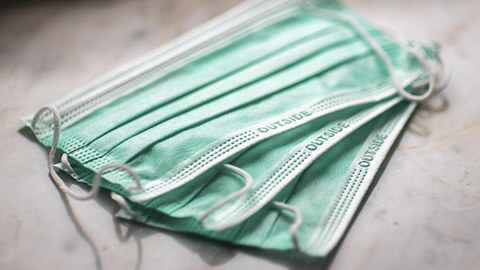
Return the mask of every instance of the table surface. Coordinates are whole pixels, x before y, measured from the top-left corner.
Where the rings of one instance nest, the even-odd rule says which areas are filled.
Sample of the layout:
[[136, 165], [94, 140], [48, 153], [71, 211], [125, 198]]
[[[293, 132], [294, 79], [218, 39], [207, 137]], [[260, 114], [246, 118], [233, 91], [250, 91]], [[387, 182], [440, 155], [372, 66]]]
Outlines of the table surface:
[[[17, 118], [30, 113], [66, 94], [72, 89], [85, 83], [125, 62], [165, 43], [208, 19], [240, 2], [236, 0], [86, 1], [30, 1], [2, 6], [0, 10], [0, 178], [2, 186], [0, 190], [0, 269], [95, 269], [99, 257], [104, 269], [249, 269], [297, 269], [301, 268], [366, 269], [480, 269], [480, 140], [480, 77], [477, 73], [480, 69], [480, 1], [441, 1], [347, 0], [347, 4], [376, 24], [390, 28], [411, 39], [433, 39], [441, 42], [446, 63], [452, 70], [452, 82], [443, 95], [447, 102], [443, 104], [441, 96], [432, 100], [429, 109], [422, 107], [416, 114], [383, 173], [338, 249], [324, 260], [311, 260], [286, 253], [271, 252], [248, 248], [239, 248], [189, 235], [174, 233], [119, 221], [111, 217], [117, 207], [103, 194], [95, 200], [83, 202], [72, 200], [68, 204], [47, 176], [46, 161], [47, 152], [22, 130]], [[95, 249], [85, 236], [86, 232], [93, 240]]]

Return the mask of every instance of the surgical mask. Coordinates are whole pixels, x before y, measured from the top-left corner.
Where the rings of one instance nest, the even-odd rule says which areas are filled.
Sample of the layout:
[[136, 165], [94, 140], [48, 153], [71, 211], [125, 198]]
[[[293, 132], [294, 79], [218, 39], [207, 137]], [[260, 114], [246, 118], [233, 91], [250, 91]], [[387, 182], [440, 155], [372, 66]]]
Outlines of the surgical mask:
[[[79, 181], [93, 184], [93, 174], [102, 175], [101, 186], [113, 191], [113, 198], [122, 203], [125, 211], [129, 211], [124, 197], [145, 207], [174, 216], [175, 211], [153, 207], [160, 200], [190, 191], [191, 186], [198, 188], [208, 186], [209, 179], [219, 172], [219, 165], [231, 160], [262, 141], [272, 140], [295, 128], [306, 128], [309, 123], [342, 112], [350, 107], [392, 101], [391, 97], [399, 93], [407, 98], [415, 94], [406, 94], [399, 90], [427, 77], [421, 62], [383, 34], [353, 15], [352, 19], [373, 41], [389, 59], [390, 68], [395, 67], [394, 85], [391, 84], [392, 72], [386, 73], [382, 62], [374, 57], [369, 45], [372, 41], [365, 42], [364, 35], [358, 36], [358, 29], [353, 29], [340, 20], [318, 16], [307, 11], [296, 1], [252, 1], [225, 17], [220, 18], [216, 28], [211, 25], [182, 40], [187, 44], [177, 49], [171, 46], [91, 85], [57, 104], [59, 112], [54, 114], [44, 113], [25, 121], [44, 145], [56, 145], [52, 139], [58, 138], [60, 124], [63, 132], [57, 146], [65, 153], [62, 167]], [[428, 96], [431, 89], [412, 98]], [[137, 181], [136, 192], [131, 192], [133, 180]], [[178, 198], [177, 208], [183, 205], [183, 198]], [[48, 159], [51, 164], [53, 159], [52, 153]], [[228, 150], [221, 148], [227, 142]], [[204, 205], [206, 212], [212, 206]], [[53, 126], [58, 130], [52, 135]], [[430, 79], [430, 88], [435, 87]], [[258, 50], [258, 46], [269, 49]], [[364, 70], [370, 70], [367, 77]]]

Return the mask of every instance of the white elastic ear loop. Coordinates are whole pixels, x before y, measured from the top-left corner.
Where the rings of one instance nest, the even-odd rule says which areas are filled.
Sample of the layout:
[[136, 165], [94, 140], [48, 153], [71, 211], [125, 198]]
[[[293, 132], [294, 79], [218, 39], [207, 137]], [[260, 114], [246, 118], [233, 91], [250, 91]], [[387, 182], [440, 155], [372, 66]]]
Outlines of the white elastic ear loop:
[[[110, 195], [111, 199], [115, 201], [126, 213], [132, 217], [136, 216], [134, 212], [133, 212], [125, 199], [125, 198], [118, 194], [111, 191]], [[120, 168], [129, 172], [129, 173], [136, 181], [137, 185], [135, 186], [131, 186], [127, 187], [127, 190], [132, 191], [130, 190], [137, 189], [142, 189], [141, 186], [140, 182], [136, 174], [127, 167], [125, 166], [119, 166], [119, 165], [115, 168]], [[64, 153], [61, 157], [61, 162], [66, 169], [71, 172], [73, 172], [73, 169], [70, 164], [68, 160], [68, 156]], [[55, 165], [56, 169], [60, 167]], [[111, 164], [110, 167], [112, 166]], [[107, 169], [109, 168], [104, 168]]]
[[126, 213], [132, 217], [135, 217], [136, 215], [131, 209], [127, 202], [126, 202], [125, 198], [118, 194], [113, 192], [111, 192], [110, 195], [111, 199], [115, 201]]
[[59, 139], [60, 133], [60, 115], [58, 110], [52, 105], [48, 105], [48, 106], [41, 108], [35, 115], [32, 121], [32, 128], [34, 129], [42, 113], [46, 111], [50, 111], [53, 115], [53, 125], [54, 123], [53, 132], [53, 137], [48, 157], [48, 165], [49, 173], [55, 183], [61, 191], [76, 199], [80, 200], [84, 200], [89, 199], [95, 194], [96, 190], [92, 189], [90, 193], [86, 195], [79, 195], [71, 191], [65, 184], [58, 175], [55, 170], [53, 161], [56, 151]]
[[[435, 78], [435, 82], [436, 86], [433, 94], [436, 95], [445, 89], [449, 83], [451, 78], [451, 73], [449, 67], [444, 64], [442, 57], [439, 54], [437, 57], [437, 63], [433, 64], [426, 61], [421, 61], [424, 66], [427, 65], [430, 71], [429, 74], [433, 74]], [[426, 87], [429, 82], [424, 81], [413, 84], [413, 89]], [[416, 50], [416, 53], [420, 54], [424, 53], [417, 43], [415, 42], [414, 47], [410, 49]], [[422, 57], [418, 59], [424, 59]]]
[[122, 164], [108, 164], [104, 166], [96, 173], [93, 186], [92, 189], [96, 187], [97, 190], [99, 188], [99, 184], [101, 180], [102, 176], [107, 170], [114, 169], [119, 169], [124, 171], [128, 173], [134, 180], [136, 184], [137, 185], [131, 185], [127, 187], [127, 190], [130, 191], [137, 190], [141, 190], [142, 186], [140, 180], [136, 174], [127, 166]]
[[[102, 175], [108, 170], [113, 169], [120, 169], [126, 171], [135, 181], [137, 185], [131, 185], [127, 187], [127, 191], [142, 190], [142, 186], [140, 180], [136, 174], [127, 166], [120, 164], [109, 164], [104, 166], [96, 173], [94, 183], [91, 192], [95, 195], [98, 190]], [[124, 197], [111, 191], [110, 196], [128, 215], [134, 217], [136, 216], [128, 204]], [[92, 190], [96, 187], [96, 191]]]
[[[126, 213], [132, 217], [136, 216], [132, 210], [131, 209], [124, 197], [116, 193], [112, 192], [110, 194], [111, 199], [115, 201]], [[131, 177], [135, 179], [137, 185], [135, 186], [131, 186], [127, 187], [127, 190], [131, 191], [132, 190], [141, 190], [142, 188], [139, 180], [137, 175], [127, 167], [122, 165], [116, 165], [115, 168], [120, 168], [128, 172], [131, 176]], [[66, 169], [71, 172], [73, 172], [73, 169], [70, 164], [68, 160], [68, 156], [64, 153], [61, 157], [61, 162]], [[106, 165], [110, 167], [111, 169], [113, 165]], [[103, 167], [104, 170], [108, 169], [107, 167]], [[59, 168], [59, 167], [55, 165], [55, 167]], [[100, 172], [96, 174], [99, 175]]]
[[74, 171], [70, 164], [68, 160], [68, 157], [64, 152], [61, 157], [61, 162], [64, 166], [69, 172], [73, 172]]
[[202, 215], [199, 220], [205, 228], [204, 222], [207, 217], [212, 213], [226, 204], [236, 198], [242, 195], [248, 191], [251, 187], [253, 183], [253, 179], [250, 174], [243, 170], [235, 166], [228, 164], [223, 164], [223, 167], [228, 170], [240, 176], [245, 180], [245, 184], [243, 188], [237, 191], [232, 193], [226, 197], [215, 204]]
[[[443, 59], [440, 54], [436, 57], [437, 63], [432, 65], [427, 62], [424, 63], [429, 65], [431, 71], [435, 68], [434, 72], [431, 73], [435, 75], [435, 80], [436, 86], [432, 95], [435, 95], [439, 93], [444, 90], [449, 83], [451, 78], [451, 72], [449, 67], [445, 65]], [[382, 27], [382, 29], [390, 38], [394, 40], [405, 48], [407, 48], [407, 42], [405, 38], [397, 32], [396, 32], [391, 29], [386, 27]], [[422, 49], [418, 47], [417, 43], [427, 47], [432, 46], [431, 44], [432, 42], [428, 40], [416, 40], [414, 44], [415, 48], [421, 53], [425, 53]], [[413, 85], [413, 88], [422, 88], [426, 87], [429, 82], [427, 80]], [[420, 59], [424, 57], [422, 56]]]
[[[134, 187], [128, 187], [127, 190], [138, 189], [142, 189], [141, 184], [139, 179], [135, 173], [131, 169], [124, 165], [118, 164], [110, 164], [103, 167], [96, 173], [93, 185], [91, 189], [87, 194], [83, 195], [78, 194], [70, 190], [62, 180], [55, 170], [55, 165], [53, 161], [57, 148], [60, 135], [60, 112], [53, 106], [48, 104], [48, 106], [41, 108], [35, 115], [32, 121], [33, 130], [43, 112], [50, 111], [53, 115], [53, 122], [54, 126], [53, 137], [51, 146], [48, 157], [48, 165], [49, 173], [55, 183], [61, 191], [78, 200], [87, 200], [93, 198], [98, 192], [100, 185], [101, 177], [106, 170], [113, 169], [121, 169], [127, 172], [135, 181], [137, 185]], [[62, 159], [62, 163], [66, 163], [69, 165], [65, 155]], [[123, 208], [127, 203], [119, 205]]]
[[284, 203], [278, 202], [273, 201], [272, 204], [277, 207], [283, 209], [290, 211], [295, 214], [295, 220], [290, 227], [289, 231], [291, 235], [292, 241], [294, 245], [297, 250], [301, 250], [300, 247], [297, 236], [297, 232], [303, 221], [303, 219], [301, 213], [297, 208]]
[[[435, 72], [436, 80], [437, 86], [436, 84], [435, 94], [437, 94], [445, 89], [446, 87], [449, 83], [451, 79], [451, 72], [449, 67], [444, 64], [443, 58], [439, 53], [436, 58], [437, 62], [434, 66], [436, 68]], [[418, 48], [417, 49], [423, 53], [426, 53], [420, 48], [419, 48], [418, 44], [428, 47], [432, 47], [432, 42], [428, 40], [422, 39], [420, 40], [415, 41], [414, 46]]]
[[380, 45], [365, 31], [349, 18], [340, 13], [319, 8], [307, 0], [302, 2], [306, 5], [307, 10], [312, 11], [317, 15], [321, 16], [328, 17], [342, 21], [346, 23], [354, 29], [371, 47], [384, 63], [390, 76], [396, 90], [400, 95], [409, 100], [417, 102], [425, 100], [429, 98], [434, 92], [435, 87], [436, 83], [434, 74], [431, 72], [429, 67], [425, 65], [425, 61], [415, 53], [410, 50], [408, 51], [415, 55], [426, 70], [429, 75], [429, 83], [428, 88], [423, 94], [419, 95], [415, 95], [410, 93], [403, 88], [400, 83], [395, 73], [395, 69], [389, 57]]

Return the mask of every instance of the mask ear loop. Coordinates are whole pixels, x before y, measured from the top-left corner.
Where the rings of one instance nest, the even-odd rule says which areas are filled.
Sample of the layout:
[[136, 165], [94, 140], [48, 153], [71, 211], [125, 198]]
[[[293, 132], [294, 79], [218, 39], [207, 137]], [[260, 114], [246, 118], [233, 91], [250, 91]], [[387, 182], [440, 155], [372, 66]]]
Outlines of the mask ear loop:
[[[449, 83], [451, 79], [451, 72], [450, 68], [446, 65], [445, 66], [443, 58], [439, 53], [437, 56], [437, 62], [435, 65], [437, 73], [436, 75], [437, 77], [437, 84], [436, 91], [437, 93], [443, 91]], [[432, 42], [428, 40], [420, 40], [415, 42], [418, 43], [424, 46], [432, 46], [431, 44]], [[441, 48], [440, 46], [439, 51]]]
[[[451, 79], [451, 72], [449, 67], [444, 64], [443, 58], [439, 53], [437, 56], [437, 62], [433, 65], [435, 77], [436, 87], [435, 87], [433, 95], [439, 94], [441, 92], [446, 88], [449, 83]], [[382, 27], [382, 29], [389, 37], [397, 42], [401, 45], [406, 49], [407, 45], [406, 46], [407, 42], [405, 38], [397, 32], [396, 32], [391, 29], [386, 27]], [[420, 53], [423, 51], [418, 47], [417, 43], [424, 46], [432, 46], [431, 41], [427, 40], [416, 40], [414, 43]], [[423, 88], [427, 86], [429, 80], [413, 84], [413, 88]], [[423, 56], [419, 58], [420, 60]], [[429, 69], [432, 70], [432, 68]]]
[[279, 202], [273, 201], [272, 204], [277, 207], [291, 212], [295, 215], [295, 219], [291, 226], [290, 225], [289, 231], [294, 245], [297, 250], [301, 250], [297, 236], [297, 232], [303, 221], [302, 215], [300, 211], [297, 208], [287, 204]]
[[[48, 167], [50, 175], [59, 189], [64, 193], [78, 200], [88, 200], [93, 198], [97, 194], [100, 187], [101, 177], [107, 170], [114, 169], [120, 169], [127, 172], [135, 181], [137, 185], [132, 185], [126, 188], [128, 191], [137, 190], [141, 190], [142, 188], [140, 180], [136, 174], [127, 166], [120, 164], [109, 164], [104, 166], [96, 173], [91, 190], [85, 195], [78, 194], [70, 190], [57, 173], [55, 169], [57, 167], [52, 160], [54, 159], [60, 135], [60, 112], [53, 106], [48, 104], [48, 106], [41, 108], [35, 115], [32, 121], [32, 128], [34, 129], [41, 115], [46, 111], [50, 111], [53, 115], [53, 137], [51, 146], [48, 157]], [[111, 191], [111, 198], [118, 203], [121, 208], [130, 215], [134, 216], [133, 212], [123, 197]], [[66, 154], [63, 154], [61, 158], [61, 162], [67, 170], [73, 171], [72, 167], [71, 167]]]
[[[131, 209], [124, 197], [116, 193], [112, 192], [110, 194], [111, 199], [115, 201], [126, 213], [132, 217], [136, 216], [132, 210]], [[137, 190], [142, 189], [138, 178], [128, 167], [120, 165], [116, 165], [115, 168], [120, 168], [128, 172], [132, 178], [134, 178], [137, 183], [137, 185], [128, 187], [126, 189], [130, 191], [134, 189]], [[70, 164], [68, 160], [68, 156], [64, 153], [61, 157], [61, 164], [54, 164], [55, 168], [57, 168], [62, 169], [61, 165], [64, 165], [63, 166], [67, 171], [72, 172], [74, 171]], [[104, 167], [100, 169], [104, 171], [109, 168]], [[106, 165], [111, 167], [112, 168], [113, 165]], [[98, 173], [97, 172], [96, 177], [100, 174]]]
[[415, 95], [410, 93], [402, 87], [395, 73], [395, 69], [391, 60], [387, 54], [379, 44], [365, 31], [349, 18], [339, 13], [319, 8], [307, 0], [303, 2], [307, 10], [310, 11], [316, 15], [327, 17], [341, 21], [347, 24], [355, 30], [371, 47], [377, 55], [381, 58], [385, 65], [396, 90], [400, 95], [409, 100], [416, 102], [424, 101], [431, 96], [436, 88], [436, 82], [434, 74], [426, 63], [426, 61], [411, 49], [407, 48], [407, 51], [415, 55], [428, 73], [429, 81], [428, 89], [420, 95]]
[[135, 217], [136, 215], [131, 209], [124, 197], [116, 193], [112, 192], [110, 194], [111, 199], [115, 201], [121, 208], [123, 210], [129, 215], [132, 217]]
[[[436, 81], [436, 87], [433, 93], [436, 95], [443, 91], [449, 83], [451, 79], [451, 72], [449, 68], [444, 63], [442, 58], [439, 54], [437, 57], [437, 63], [434, 64], [426, 62], [424, 63], [431, 67], [429, 68], [434, 70], [434, 74]], [[427, 102], [422, 103], [422, 107], [431, 112], [439, 112], [444, 110], [448, 105], [448, 101], [444, 96], [440, 96], [441, 98], [441, 105], [437, 108], [434, 107]], [[413, 43], [413, 49], [419, 54], [424, 54], [425, 52], [421, 49], [420, 45], [429, 46], [428, 41], [421, 41]], [[413, 88], [416, 89], [425, 87], [428, 82], [423, 81], [413, 85]], [[419, 58], [420, 59], [424, 58], [421, 55]]]
[[81, 195], [77, 194], [69, 189], [66, 185], [61, 179], [55, 170], [55, 165], [53, 161], [56, 151], [60, 135], [60, 114], [58, 110], [52, 105], [48, 105], [48, 106], [41, 108], [35, 115], [32, 121], [32, 129], [34, 129], [41, 115], [46, 111], [50, 111], [53, 115], [53, 137], [48, 157], [48, 165], [49, 173], [51, 177], [54, 181], [58, 188], [64, 193], [76, 199], [81, 200], [88, 200], [94, 196], [98, 188], [94, 186], [88, 195]]
[[205, 219], [215, 211], [231, 201], [247, 192], [251, 187], [253, 184], [253, 179], [250, 174], [243, 170], [237, 167], [230, 164], [223, 164], [223, 167], [228, 170], [240, 176], [245, 180], [245, 184], [243, 188], [237, 191], [232, 193], [223, 199], [219, 201], [210, 208], [201, 216], [199, 220], [201, 224], [205, 227], [204, 223]]
[[[65, 168], [68, 172], [72, 172], [74, 171], [70, 164], [68, 160], [68, 157], [64, 152], [61, 157], [61, 162], [56, 164], [54, 164], [54, 167], [58, 169], [62, 169]], [[63, 164], [63, 168], [62, 167]]]
[[[443, 58], [439, 55], [437, 57], [437, 62], [439, 62], [433, 66], [437, 69], [435, 69], [436, 84], [435, 93], [433, 94], [437, 94], [441, 92], [447, 87], [450, 82], [451, 78], [451, 71], [449, 67], [444, 64]], [[420, 50], [420, 48], [418, 48], [418, 43], [414, 45], [417, 46], [418, 50]]]

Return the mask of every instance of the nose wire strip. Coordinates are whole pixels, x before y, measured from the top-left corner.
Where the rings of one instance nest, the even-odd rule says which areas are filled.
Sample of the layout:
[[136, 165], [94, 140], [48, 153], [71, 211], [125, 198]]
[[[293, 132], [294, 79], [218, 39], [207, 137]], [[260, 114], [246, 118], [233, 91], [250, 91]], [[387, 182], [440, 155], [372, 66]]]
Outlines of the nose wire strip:
[[[48, 167], [50, 175], [59, 189], [64, 193], [78, 200], [83, 200], [81, 201], [92, 199], [97, 194], [100, 187], [101, 176], [107, 171], [113, 169], [119, 169], [127, 172], [135, 181], [137, 185], [132, 185], [126, 188], [128, 191], [141, 190], [142, 188], [139, 178], [129, 167], [122, 164], [109, 164], [102, 167], [95, 175], [94, 182], [89, 192], [83, 195], [74, 192], [68, 188], [55, 169], [57, 167], [52, 160], [54, 159], [60, 136], [60, 112], [53, 106], [48, 104], [48, 106], [41, 108], [35, 115], [32, 121], [32, 128], [34, 129], [42, 114], [46, 111], [51, 111], [53, 118], [53, 137], [48, 157]], [[128, 213], [133, 215], [133, 214], [125, 199], [121, 196], [112, 192], [111, 194], [111, 198], [118, 203], [120, 207]], [[73, 171], [73, 170], [68, 161], [67, 155], [63, 154], [60, 160], [67, 170]]]

